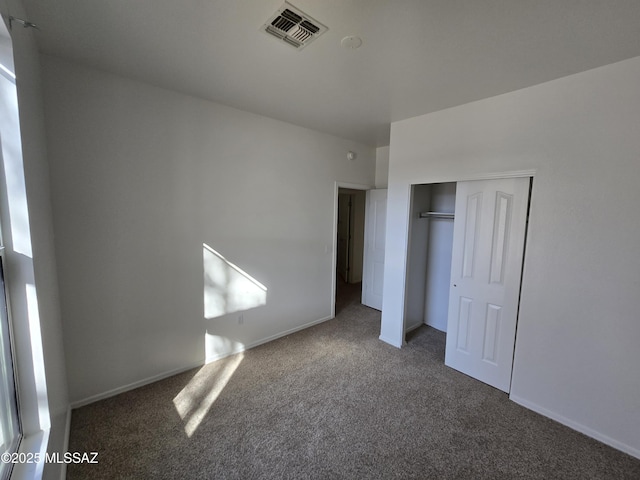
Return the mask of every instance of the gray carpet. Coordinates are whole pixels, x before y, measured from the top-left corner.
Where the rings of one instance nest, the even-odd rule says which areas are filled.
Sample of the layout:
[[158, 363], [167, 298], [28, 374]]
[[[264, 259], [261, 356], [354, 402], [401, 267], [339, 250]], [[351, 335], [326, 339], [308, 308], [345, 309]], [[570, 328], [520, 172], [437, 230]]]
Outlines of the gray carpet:
[[640, 479], [640, 461], [512, 403], [503, 393], [444, 366], [445, 334], [424, 326], [409, 335], [407, 347], [399, 350], [378, 341], [380, 313], [357, 303], [357, 288], [351, 287], [338, 299], [335, 319], [221, 361], [73, 411], [69, 451], [99, 451], [99, 465], [68, 465], [68, 479], [409, 479]]

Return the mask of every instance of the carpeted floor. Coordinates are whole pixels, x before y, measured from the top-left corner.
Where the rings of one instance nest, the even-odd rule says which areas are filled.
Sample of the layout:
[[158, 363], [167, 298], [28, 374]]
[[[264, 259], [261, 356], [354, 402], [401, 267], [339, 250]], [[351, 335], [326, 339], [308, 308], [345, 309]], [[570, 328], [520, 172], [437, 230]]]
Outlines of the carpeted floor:
[[337, 318], [252, 350], [73, 411], [69, 451], [99, 452], [99, 464], [68, 465], [68, 479], [468, 479], [640, 479], [640, 461], [514, 404], [505, 394], [444, 366], [445, 334], [424, 326], [412, 333], [405, 348], [398, 350], [378, 340], [380, 313], [359, 304], [359, 286], [348, 286], [336, 303]]

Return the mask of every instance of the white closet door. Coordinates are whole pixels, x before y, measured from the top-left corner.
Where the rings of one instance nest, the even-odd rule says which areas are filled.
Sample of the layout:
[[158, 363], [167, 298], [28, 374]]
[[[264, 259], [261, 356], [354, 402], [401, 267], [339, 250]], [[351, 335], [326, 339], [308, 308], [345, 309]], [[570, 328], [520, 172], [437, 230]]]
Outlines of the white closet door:
[[382, 310], [385, 247], [387, 198], [387, 189], [378, 189], [366, 191], [365, 230], [363, 265], [362, 303], [378, 310]]
[[514, 349], [528, 205], [530, 179], [527, 177], [481, 181], [459, 182], [457, 186], [454, 227], [453, 250], [445, 364], [503, 391], [509, 393]]

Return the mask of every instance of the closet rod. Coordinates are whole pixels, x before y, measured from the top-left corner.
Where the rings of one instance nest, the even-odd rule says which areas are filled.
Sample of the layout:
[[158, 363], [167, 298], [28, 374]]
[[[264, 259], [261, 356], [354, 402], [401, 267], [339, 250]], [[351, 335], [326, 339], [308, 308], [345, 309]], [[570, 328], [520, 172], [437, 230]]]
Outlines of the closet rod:
[[454, 219], [454, 213], [440, 212], [434, 212], [431, 211], [427, 212], [421, 212], [420, 214], [420, 218], [435, 218], [450, 219]]

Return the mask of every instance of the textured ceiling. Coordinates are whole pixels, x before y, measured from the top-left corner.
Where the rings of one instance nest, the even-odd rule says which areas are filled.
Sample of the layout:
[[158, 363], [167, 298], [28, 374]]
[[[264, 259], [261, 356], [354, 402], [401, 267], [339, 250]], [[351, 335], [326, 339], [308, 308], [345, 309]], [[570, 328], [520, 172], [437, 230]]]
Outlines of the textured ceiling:
[[[388, 145], [391, 122], [507, 92], [640, 55], [640, 0], [291, 0], [292, 4], [329, 27], [329, 31], [300, 52], [259, 31], [261, 26], [284, 2], [280, 0], [23, 0], [29, 17], [41, 29], [36, 34], [42, 52], [231, 106], [377, 146]], [[363, 38], [362, 48], [354, 50], [341, 49], [340, 40], [349, 34]]]

